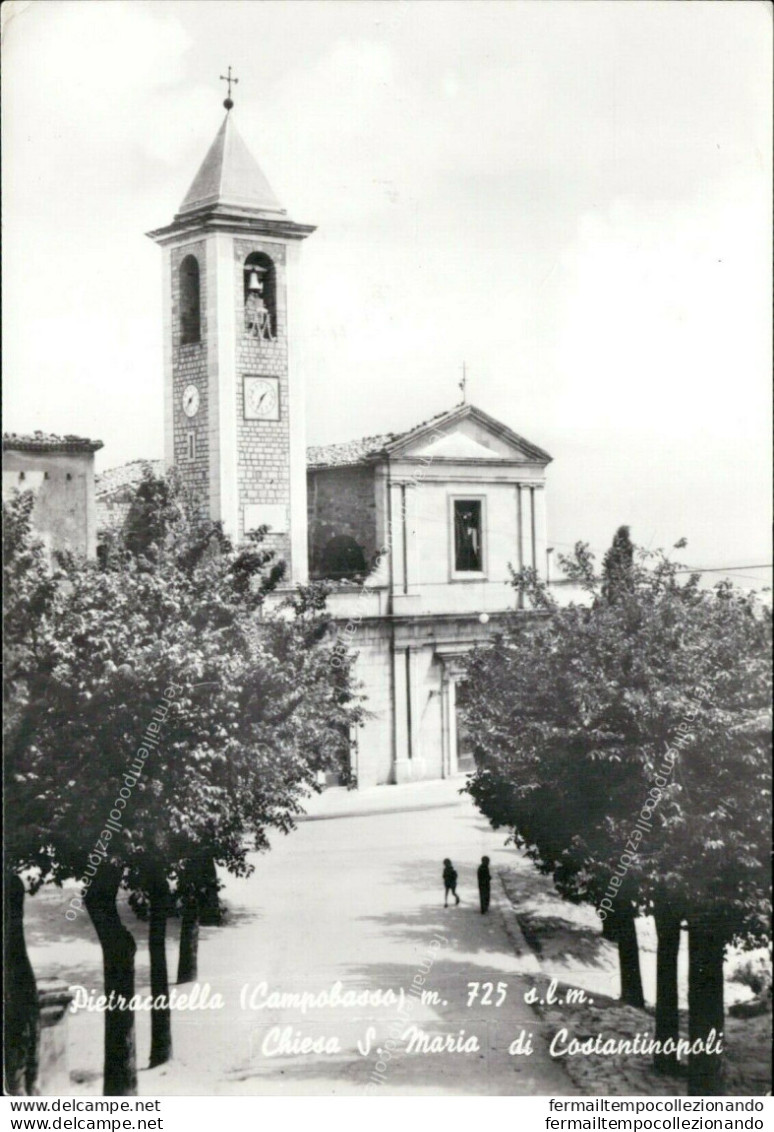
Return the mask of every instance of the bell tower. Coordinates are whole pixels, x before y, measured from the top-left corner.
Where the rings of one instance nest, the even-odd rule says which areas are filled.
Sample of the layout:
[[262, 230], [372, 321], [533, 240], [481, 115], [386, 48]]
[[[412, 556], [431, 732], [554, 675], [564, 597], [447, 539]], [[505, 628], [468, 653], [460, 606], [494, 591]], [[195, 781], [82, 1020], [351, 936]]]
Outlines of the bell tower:
[[307, 580], [306, 464], [303, 378], [293, 363], [291, 310], [301, 242], [316, 229], [290, 221], [234, 124], [230, 69], [226, 116], [171, 225], [147, 233], [163, 250], [165, 455], [168, 466], [175, 464], [206, 516], [221, 521], [228, 536], [240, 543], [248, 532], [266, 524], [270, 531], [266, 542], [288, 561], [288, 581]]

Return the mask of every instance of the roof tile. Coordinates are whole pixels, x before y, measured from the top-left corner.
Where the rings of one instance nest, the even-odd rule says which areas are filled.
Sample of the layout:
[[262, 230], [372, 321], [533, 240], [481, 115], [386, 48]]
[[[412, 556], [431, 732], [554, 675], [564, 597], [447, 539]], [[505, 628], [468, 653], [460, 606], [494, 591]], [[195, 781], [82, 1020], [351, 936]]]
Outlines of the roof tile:
[[2, 444], [3, 450], [32, 451], [46, 451], [95, 452], [103, 447], [103, 442], [99, 440], [93, 440], [68, 434], [63, 436], [37, 431], [31, 434], [3, 433]]
[[156, 475], [163, 474], [165, 465], [163, 460], [137, 459], [125, 464], [106, 470], [95, 477], [95, 492], [98, 502], [128, 487], [133, 487], [139, 484], [142, 479], [144, 470], [147, 466]]

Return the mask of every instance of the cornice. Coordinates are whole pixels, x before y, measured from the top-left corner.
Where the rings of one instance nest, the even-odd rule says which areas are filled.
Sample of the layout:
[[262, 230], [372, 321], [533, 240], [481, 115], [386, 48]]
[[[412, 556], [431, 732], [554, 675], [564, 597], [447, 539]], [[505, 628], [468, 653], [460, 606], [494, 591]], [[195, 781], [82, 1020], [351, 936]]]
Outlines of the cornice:
[[182, 237], [221, 231], [237, 234], [261, 235], [284, 239], [301, 240], [306, 238], [316, 230], [316, 226], [299, 224], [287, 218], [279, 217], [258, 216], [220, 209], [205, 209], [195, 213], [178, 214], [170, 225], [147, 232], [147, 236], [162, 246], [172, 243]]

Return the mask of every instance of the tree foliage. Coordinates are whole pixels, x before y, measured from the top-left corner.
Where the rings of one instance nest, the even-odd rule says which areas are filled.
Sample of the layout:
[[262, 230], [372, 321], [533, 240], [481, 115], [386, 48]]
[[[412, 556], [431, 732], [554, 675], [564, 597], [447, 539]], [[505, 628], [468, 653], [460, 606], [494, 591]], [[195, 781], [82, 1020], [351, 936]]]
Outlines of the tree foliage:
[[350, 728], [361, 716], [346, 661], [333, 664], [323, 590], [301, 587], [280, 601], [274, 593], [285, 569], [257, 538], [235, 551], [216, 524], [193, 521], [175, 482], [146, 473], [132, 511], [143, 521], [130, 524], [124, 544], [114, 545], [105, 566], [64, 557], [50, 574], [28, 531], [29, 508], [21, 499], [7, 508], [7, 655], [12, 663], [6, 690], [13, 707], [8, 781], [10, 814], [24, 815], [12, 843], [17, 868], [37, 868], [42, 876], [62, 879], [79, 874], [95, 839], [104, 828], [113, 800], [158, 708], [164, 705], [163, 740], [147, 757], [127, 805], [123, 831], [111, 838], [110, 857], [130, 868], [154, 852], [173, 865], [204, 845], [229, 869], [243, 874], [249, 847], [265, 848], [269, 829], [289, 830], [319, 770], [347, 766]]
[[249, 851], [267, 849], [271, 830], [289, 832], [321, 770], [348, 770], [350, 733], [363, 712], [351, 679], [351, 657], [334, 656], [323, 589], [314, 586], [278, 594], [285, 567], [264, 544], [264, 531], [235, 549], [218, 526], [195, 517], [175, 476], [158, 478], [147, 470], [131, 509], [125, 535], [114, 540], [100, 564], [61, 555], [52, 571], [30, 531], [31, 497], [18, 496], [5, 507], [5, 538], [7, 705], [5, 784], [9, 825], [6, 843], [6, 866], [40, 882], [83, 878], [84, 897], [112, 880], [130, 889], [139, 908], [161, 884], [174, 892], [191, 859], [212, 858], [236, 876], [250, 873]]
[[[565, 896], [597, 903], [645, 802], [652, 799], [653, 835], [642, 838], [627, 875], [642, 907], [648, 910], [659, 896], [721, 918], [732, 935], [759, 939], [765, 932], [769, 881], [770, 617], [754, 596], [723, 582], [710, 591], [701, 589], [697, 575], [680, 582], [679, 566], [662, 555], [639, 555], [622, 574], [620, 562], [598, 582], [589, 572], [587, 548], [581, 546], [569, 564], [588, 589], [589, 603], [558, 607], [544, 590], [534, 596], [540, 612], [527, 621], [517, 614], [494, 644], [473, 654], [469, 666], [468, 725], [477, 737], [478, 768], [469, 789], [494, 824], [508, 826], [540, 868], [551, 873]], [[671, 768], [666, 786], [655, 786], [665, 766]], [[516, 583], [540, 589], [534, 577]]]
[[[601, 907], [604, 899], [616, 911], [629, 904], [645, 914], [668, 908], [697, 932], [703, 924], [722, 944], [734, 940], [751, 943], [767, 940], [770, 900], [771, 617], [755, 597], [724, 582], [706, 591], [695, 574], [683, 579], [679, 566], [662, 554], [634, 553], [626, 528], [621, 528], [598, 576], [592, 555], [583, 543], [563, 564], [568, 577], [586, 590], [587, 603], [559, 607], [530, 571], [514, 576], [514, 584], [530, 594], [533, 615], [514, 614], [502, 636], [470, 657], [466, 724], [476, 738], [478, 768], [467, 789], [495, 827], [506, 827], [542, 873], [550, 874], [562, 896]], [[644, 812], [646, 825], [634, 831]]]

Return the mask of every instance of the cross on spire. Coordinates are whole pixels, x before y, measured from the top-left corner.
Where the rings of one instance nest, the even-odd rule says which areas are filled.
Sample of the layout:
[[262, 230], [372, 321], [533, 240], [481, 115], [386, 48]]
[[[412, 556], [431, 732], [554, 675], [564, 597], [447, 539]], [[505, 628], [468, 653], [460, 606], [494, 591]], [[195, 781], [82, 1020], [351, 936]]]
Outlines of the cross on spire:
[[458, 384], [462, 394], [462, 404], [466, 403], [466, 397], [467, 375], [466, 364], [463, 360], [462, 367], [462, 379]]
[[232, 68], [229, 64], [227, 76], [220, 75], [220, 81], [226, 81], [228, 85], [227, 97], [224, 101], [223, 105], [229, 111], [234, 105], [231, 95], [232, 84], [237, 84], [239, 80], [238, 78], [232, 76]]

